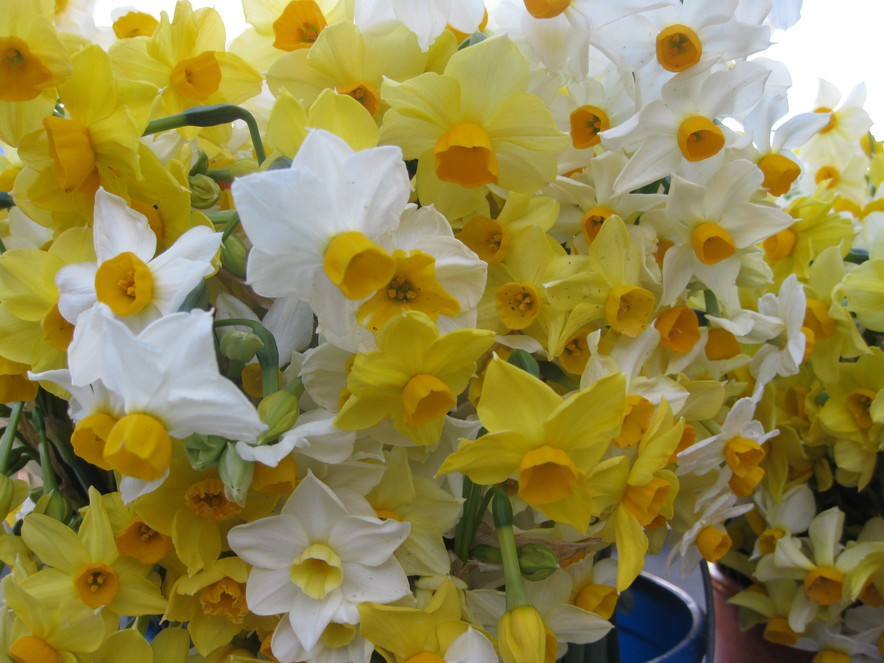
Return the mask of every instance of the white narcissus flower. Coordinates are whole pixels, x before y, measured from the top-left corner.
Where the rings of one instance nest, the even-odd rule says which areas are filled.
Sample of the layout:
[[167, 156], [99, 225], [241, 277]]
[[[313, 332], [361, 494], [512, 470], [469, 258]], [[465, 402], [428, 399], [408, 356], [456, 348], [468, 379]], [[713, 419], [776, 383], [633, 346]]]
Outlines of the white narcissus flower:
[[427, 51], [435, 39], [449, 26], [468, 35], [478, 31], [482, 21], [485, 7], [483, 0], [358, 0], [355, 5], [355, 22], [363, 32], [389, 20], [398, 20], [417, 35], [419, 45], [423, 51]]
[[782, 282], [778, 296], [769, 293], [761, 297], [758, 302], [759, 313], [783, 321], [783, 331], [779, 337], [780, 341], [777, 345], [768, 343], [758, 350], [750, 366], [750, 371], [757, 380], [751, 397], [757, 401], [761, 396], [765, 385], [777, 376], [789, 376], [797, 373], [806, 353], [810, 330], [804, 326], [804, 318], [806, 314], [806, 297], [802, 286], [798, 281], [796, 276], [792, 274]]
[[130, 208], [122, 198], [100, 189], [96, 192], [93, 231], [94, 245], [97, 262], [67, 265], [57, 272], [56, 281], [59, 291], [58, 309], [64, 318], [74, 324], [82, 313], [100, 302], [107, 305], [119, 319], [137, 333], [153, 320], [177, 311], [188, 294], [205, 278], [215, 271], [212, 261], [221, 245], [222, 234], [213, 232], [208, 226], [197, 226], [187, 231], [164, 252], [155, 256], [157, 239], [145, 216]]
[[[70, 372], [53, 372], [34, 375], [34, 379], [49, 379], [63, 385], [68, 378], [75, 387], [94, 387], [92, 411], [78, 422], [71, 439], [76, 451], [80, 435], [89, 450], [84, 458], [106, 469], [116, 469], [124, 475], [150, 481], [161, 478], [168, 469], [173, 441], [196, 433], [222, 436], [229, 439], [252, 439], [266, 428], [255, 408], [237, 387], [218, 372], [212, 335], [212, 316], [204, 311], [170, 314], [151, 323], [137, 336], [100, 303], [81, 317], [69, 349]], [[73, 392], [88, 399], [88, 388]], [[80, 406], [90, 408], [84, 401]]]
[[229, 544], [236, 554], [253, 566], [247, 583], [246, 596], [250, 611], [260, 615], [286, 614], [272, 639], [272, 651], [279, 660], [298, 660], [297, 651], [312, 650], [330, 623], [354, 625], [359, 621], [358, 604], [365, 601], [388, 603], [409, 594], [408, 579], [393, 554], [409, 534], [410, 525], [392, 520], [381, 521], [375, 517], [371, 508], [359, 495], [347, 494], [347, 505], [331, 489], [308, 472], [307, 477], [299, 483], [279, 514], [233, 528], [228, 535]]
[[247, 279], [257, 293], [271, 297], [296, 295], [314, 307], [323, 302], [364, 298], [389, 282], [395, 265], [392, 257], [378, 245], [384, 236], [398, 227], [400, 214], [407, 204], [410, 190], [408, 174], [398, 147], [388, 146], [355, 152], [341, 139], [325, 131], [313, 130], [306, 138], [289, 169], [259, 172], [234, 180], [232, 191], [243, 227], [253, 246], [248, 258]]

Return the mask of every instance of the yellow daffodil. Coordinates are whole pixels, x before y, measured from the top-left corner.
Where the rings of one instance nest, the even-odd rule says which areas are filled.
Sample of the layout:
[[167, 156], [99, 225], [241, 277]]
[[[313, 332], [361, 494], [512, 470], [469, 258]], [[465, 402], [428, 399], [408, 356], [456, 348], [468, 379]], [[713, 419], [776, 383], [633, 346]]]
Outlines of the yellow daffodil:
[[389, 417], [397, 430], [419, 444], [435, 444], [440, 439], [446, 413], [457, 404], [457, 398], [464, 390], [475, 369], [475, 361], [493, 345], [494, 336], [490, 331], [474, 329], [458, 329], [441, 336], [432, 321], [423, 313], [411, 311], [392, 319], [381, 329], [376, 338], [378, 350], [357, 355], [347, 379], [348, 397], [342, 406], [335, 423], [344, 430], [360, 430], [374, 425]]
[[475, 440], [462, 439], [457, 450], [447, 458], [438, 473], [462, 472], [478, 484], [491, 485], [516, 476], [519, 482], [518, 494], [521, 499], [552, 520], [570, 524], [582, 532], [589, 524], [593, 489], [587, 478], [601, 459], [613, 437], [619, 433], [625, 404], [624, 377], [618, 373], [604, 378], [565, 400], [548, 386], [526, 372], [495, 358], [487, 369], [477, 410], [480, 420], [488, 433]]

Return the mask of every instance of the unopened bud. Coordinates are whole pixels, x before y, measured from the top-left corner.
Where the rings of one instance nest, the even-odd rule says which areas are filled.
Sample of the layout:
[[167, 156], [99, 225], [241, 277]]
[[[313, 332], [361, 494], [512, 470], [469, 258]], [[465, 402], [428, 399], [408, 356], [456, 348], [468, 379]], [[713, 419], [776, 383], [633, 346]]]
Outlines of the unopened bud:
[[258, 336], [249, 330], [233, 330], [224, 334], [220, 342], [220, 350], [222, 355], [236, 361], [245, 363], [251, 360], [257, 351], [263, 348], [264, 344]]
[[511, 611], [504, 613], [498, 624], [498, 642], [500, 654], [505, 663], [537, 663], [546, 660], [546, 629], [542, 618], [538, 611], [532, 605], [518, 605]]
[[40, 513], [48, 516], [62, 523], [66, 523], [70, 519], [73, 512], [72, 508], [68, 499], [57, 490], [54, 490], [49, 493], [42, 495], [37, 501], [34, 510], [35, 513]]
[[228, 172], [232, 179], [233, 178], [243, 176], [259, 171], [259, 165], [257, 161], [253, 159], [240, 159], [228, 168]]
[[188, 182], [191, 193], [191, 204], [194, 208], [201, 209], [206, 209], [212, 207], [219, 199], [221, 195], [221, 190], [218, 184], [211, 178], [204, 174], [199, 174], [188, 177]]
[[547, 546], [540, 543], [528, 543], [518, 548], [518, 556], [520, 569], [524, 577], [529, 580], [536, 581], [542, 580], [550, 576], [559, 566], [557, 558], [554, 552]]
[[246, 266], [248, 257], [249, 249], [243, 240], [237, 234], [231, 234], [224, 242], [221, 251], [221, 261], [223, 266], [232, 273], [241, 278], [245, 278], [246, 274]]
[[213, 466], [218, 460], [221, 454], [226, 448], [227, 440], [220, 436], [193, 434], [184, 440], [184, 450], [194, 470], [201, 471]]
[[258, 407], [258, 413], [261, 420], [268, 425], [268, 429], [259, 436], [259, 443], [264, 444], [270, 443], [283, 433], [291, 429], [296, 422], [299, 414], [299, 405], [297, 396], [284, 389], [273, 393], [262, 399]]
[[760, 288], [768, 286], [773, 280], [773, 273], [769, 265], [765, 262], [761, 251], [753, 252], [752, 251], [744, 253], [740, 258], [740, 269], [736, 281], [737, 286], [748, 288]]
[[28, 484], [20, 480], [14, 480], [5, 475], [0, 474], [0, 519], [4, 519], [16, 508], [23, 502], [28, 493]]
[[254, 464], [241, 458], [237, 453], [233, 442], [228, 442], [227, 446], [221, 456], [219, 463], [219, 476], [224, 484], [227, 497], [241, 506], [245, 504], [247, 494], [252, 481], [254, 470]]
[[192, 176], [200, 174], [204, 174], [207, 172], [209, 165], [209, 160], [208, 156], [204, 150], [200, 149], [198, 152], [197, 157], [190, 170], [189, 175]]

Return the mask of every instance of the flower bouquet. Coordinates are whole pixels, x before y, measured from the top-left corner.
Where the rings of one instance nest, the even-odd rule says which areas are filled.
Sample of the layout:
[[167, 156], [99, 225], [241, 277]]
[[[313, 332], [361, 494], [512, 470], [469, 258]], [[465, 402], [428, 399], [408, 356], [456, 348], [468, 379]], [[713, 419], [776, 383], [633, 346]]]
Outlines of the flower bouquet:
[[0, 559], [5, 565], [0, 640], [15, 663], [233, 661], [550, 663], [608, 635], [618, 599], [665, 544], [684, 573], [721, 558], [758, 581], [736, 599], [774, 640], [820, 650], [819, 661], [881, 660], [884, 529], [877, 458], [883, 410], [880, 218], [881, 146], [872, 139], [860, 89], [839, 105], [837, 91], [825, 84], [818, 108], [787, 119], [785, 67], [754, 56], [796, 19], [801, 1], [693, 0], [503, 0], [487, 10], [479, 0], [242, 0], [248, 28], [229, 42], [219, 13], [179, 1], [172, 15], [120, 9], [111, 30], [92, 25], [90, 1], [0, 0], [0, 398], [4, 427], [0, 444]]

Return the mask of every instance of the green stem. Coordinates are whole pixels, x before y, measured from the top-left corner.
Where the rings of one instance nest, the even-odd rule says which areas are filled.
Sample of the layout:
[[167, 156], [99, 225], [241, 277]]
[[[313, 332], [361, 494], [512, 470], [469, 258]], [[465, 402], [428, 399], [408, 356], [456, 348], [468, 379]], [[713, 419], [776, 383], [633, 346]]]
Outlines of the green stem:
[[470, 523], [472, 512], [472, 504], [475, 485], [469, 477], [464, 474], [462, 488], [462, 496], [464, 500], [462, 510], [462, 515], [455, 528], [455, 539], [454, 552], [464, 563], [468, 560], [469, 547], [465, 542], [467, 529], [470, 527]]
[[211, 106], [194, 107], [184, 112], [150, 121], [142, 135], [148, 135], [187, 126], [207, 127], [230, 123], [236, 120], [243, 120], [247, 124], [258, 163], [262, 163], [266, 157], [256, 120], [250, 113], [241, 107], [231, 104], [219, 104]]
[[43, 484], [44, 494], [49, 494], [58, 488], [56, 476], [52, 465], [48, 439], [46, 433], [43, 415], [39, 408], [35, 406], [32, 417], [32, 422], [38, 437], [40, 456], [40, 461], [43, 477]]
[[707, 314], [714, 317], [720, 317], [720, 307], [717, 298], [713, 292], [707, 289], [708, 290], [704, 290], [705, 305]]
[[531, 605], [521, 573], [512, 522], [513, 518], [511, 504], [509, 498], [501, 488], [495, 486], [490, 489], [494, 493], [492, 503], [492, 512], [503, 563], [506, 592], [506, 609], [509, 613], [516, 607], [524, 605]]
[[227, 222], [224, 229], [222, 236], [222, 243], [225, 242], [236, 229], [239, 224], [240, 220], [238, 214], [234, 211], [233, 215]]
[[0, 473], [5, 475], [9, 464], [10, 455], [18, 424], [23, 408], [25, 402], [16, 402], [12, 407], [6, 428], [0, 440]]
[[261, 367], [262, 377], [262, 392], [265, 397], [279, 390], [279, 375], [278, 368], [279, 364], [277, 344], [272, 334], [258, 322], [252, 320], [232, 318], [234, 319], [217, 320], [213, 323], [215, 328], [230, 326], [247, 326], [260, 338], [264, 345], [256, 354]]

